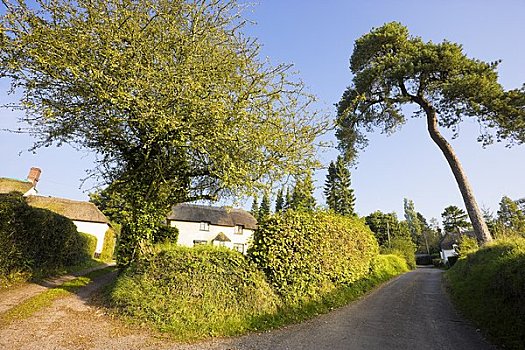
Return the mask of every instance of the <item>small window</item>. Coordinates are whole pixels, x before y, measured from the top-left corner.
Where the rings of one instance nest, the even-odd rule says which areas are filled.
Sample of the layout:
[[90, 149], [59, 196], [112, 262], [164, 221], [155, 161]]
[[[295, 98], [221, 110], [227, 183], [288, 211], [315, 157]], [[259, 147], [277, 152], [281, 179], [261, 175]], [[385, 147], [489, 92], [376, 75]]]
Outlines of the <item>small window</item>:
[[209, 229], [210, 223], [208, 222], [200, 222], [200, 230], [203, 231], [209, 231]]
[[239, 234], [241, 235], [243, 234], [244, 226], [242, 225], [236, 225], [235, 228], [235, 234]]
[[193, 242], [194, 246], [201, 245], [206, 245], [207, 243], [207, 241], [205, 240], [194, 240]]
[[243, 254], [244, 254], [244, 244], [240, 243], [234, 243], [233, 245], [233, 249]]

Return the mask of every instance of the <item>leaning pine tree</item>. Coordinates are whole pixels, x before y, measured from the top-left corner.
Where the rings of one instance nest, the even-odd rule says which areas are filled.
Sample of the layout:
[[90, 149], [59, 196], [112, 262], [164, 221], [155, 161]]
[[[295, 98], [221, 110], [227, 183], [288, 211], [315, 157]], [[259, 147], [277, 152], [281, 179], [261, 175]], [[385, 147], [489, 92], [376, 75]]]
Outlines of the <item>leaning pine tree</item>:
[[[506, 91], [497, 81], [497, 62], [489, 63], [469, 58], [463, 53], [460, 45], [446, 41], [441, 43], [423, 42], [421, 38], [409, 36], [407, 28], [395, 21], [373, 30], [356, 41], [350, 61], [350, 68], [354, 76], [352, 84], [347, 88], [338, 104], [338, 127], [337, 136], [347, 161], [354, 159], [358, 150], [366, 145], [368, 141], [364, 133], [378, 126], [383, 132], [390, 133], [407, 121], [401, 106], [414, 103], [419, 109], [414, 116], [422, 115], [426, 117], [428, 132], [445, 157], [457, 182], [470, 218], [479, 241], [485, 243], [492, 240], [465, 173], [453, 149], [440, 132], [438, 126], [456, 129], [459, 123], [467, 117], [476, 118], [482, 128], [478, 140], [487, 146], [495, 139], [509, 141], [509, 145], [523, 143], [525, 139], [525, 88]], [[489, 132], [495, 129], [495, 135]]]

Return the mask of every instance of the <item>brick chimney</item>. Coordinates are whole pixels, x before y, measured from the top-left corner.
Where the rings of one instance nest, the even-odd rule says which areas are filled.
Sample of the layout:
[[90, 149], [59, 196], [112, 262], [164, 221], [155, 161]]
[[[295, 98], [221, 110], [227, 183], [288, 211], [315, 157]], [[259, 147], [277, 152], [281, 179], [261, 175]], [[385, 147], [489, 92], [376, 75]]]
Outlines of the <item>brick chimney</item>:
[[36, 167], [32, 167], [27, 177], [27, 180], [31, 182], [33, 185], [33, 187], [36, 187], [37, 183], [39, 180], [41, 173], [41, 169]]

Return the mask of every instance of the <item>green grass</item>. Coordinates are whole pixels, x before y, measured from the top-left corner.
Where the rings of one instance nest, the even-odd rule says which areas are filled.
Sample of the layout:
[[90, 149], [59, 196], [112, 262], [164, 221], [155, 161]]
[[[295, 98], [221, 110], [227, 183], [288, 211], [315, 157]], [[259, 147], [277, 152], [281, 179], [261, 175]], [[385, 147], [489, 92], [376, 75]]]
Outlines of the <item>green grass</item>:
[[447, 279], [453, 300], [463, 314], [470, 319], [489, 336], [491, 340], [510, 349], [525, 349], [525, 239], [520, 238], [498, 240], [459, 260], [446, 274]]
[[[142, 324], [159, 330], [180, 341], [193, 341], [209, 337], [238, 335], [253, 331], [267, 330], [302, 321], [345, 305], [361, 297], [382, 283], [408, 270], [405, 260], [395, 255], [381, 255], [376, 258], [371, 273], [366, 277], [350, 285], [334, 289], [318, 298], [307, 302], [288, 305], [273, 292], [269, 286], [259, 279], [259, 274], [245, 262], [241, 255], [230, 251], [208, 252], [196, 255], [186, 248], [181, 251], [189, 257], [174, 260], [175, 256], [168, 256], [149, 262], [149, 266], [137, 268], [134, 273], [127, 272], [121, 275], [114, 286], [108, 288], [107, 297], [120, 315], [124, 315], [124, 319], [135, 324]], [[232, 274], [252, 279], [244, 285], [242, 280], [231, 279]], [[163, 261], [169, 261], [171, 266], [167, 270]], [[185, 265], [179, 267], [177, 261], [183, 261]]]
[[81, 288], [87, 285], [95, 278], [113, 271], [116, 267], [109, 267], [99, 270], [93, 271], [88, 274], [66, 282], [59, 286], [45, 291], [39, 294], [25, 300], [21, 303], [1, 314], [0, 315], [0, 327], [4, 327], [15, 321], [25, 319], [44, 308], [49, 307], [55, 300], [66, 297], [77, 291]]

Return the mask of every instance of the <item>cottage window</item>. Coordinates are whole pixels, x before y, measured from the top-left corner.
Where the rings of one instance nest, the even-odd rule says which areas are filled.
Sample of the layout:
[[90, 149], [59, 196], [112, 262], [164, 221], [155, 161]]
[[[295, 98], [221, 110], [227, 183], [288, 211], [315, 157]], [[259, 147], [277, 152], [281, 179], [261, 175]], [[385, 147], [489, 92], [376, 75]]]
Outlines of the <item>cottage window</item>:
[[244, 226], [242, 225], [236, 225], [235, 228], [235, 234], [239, 234], [242, 235], [243, 233]]
[[206, 245], [207, 243], [207, 241], [205, 240], [193, 240], [193, 244], [194, 246], [201, 245]]
[[200, 222], [200, 230], [203, 231], [209, 231], [209, 229], [210, 223], [208, 222]]
[[233, 249], [239, 252], [244, 254], [244, 244], [240, 243], [234, 243], [233, 245]]

